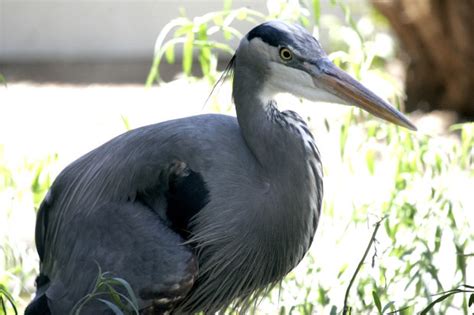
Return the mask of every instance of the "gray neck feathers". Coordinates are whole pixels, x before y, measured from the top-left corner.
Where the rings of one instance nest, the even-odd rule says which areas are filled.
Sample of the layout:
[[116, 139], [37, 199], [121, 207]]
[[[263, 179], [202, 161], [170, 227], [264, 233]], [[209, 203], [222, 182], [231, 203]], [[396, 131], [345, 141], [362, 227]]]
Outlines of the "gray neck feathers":
[[264, 70], [245, 67], [240, 65], [234, 69], [233, 96], [236, 108], [237, 116], [242, 134], [248, 146], [255, 156], [260, 165], [269, 172], [275, 174], [277, 169], [280, 174], [289, 167], [288, 162], [296, 159], [303, 160], [305, 154], [302, 139], [296, 134], [289, 130], [290, 125], [278, 123], [283, 120], [277, 118], [281, 113], [276, 109], [274, 100], [264, 100], [260, 98], [266, 74]]

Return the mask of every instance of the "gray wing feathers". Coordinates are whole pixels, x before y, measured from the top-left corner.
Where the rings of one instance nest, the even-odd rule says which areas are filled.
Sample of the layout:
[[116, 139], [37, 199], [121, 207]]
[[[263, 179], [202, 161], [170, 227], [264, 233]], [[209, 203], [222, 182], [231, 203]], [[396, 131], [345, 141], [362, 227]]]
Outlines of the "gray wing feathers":
[[[168, 303], [182, 299], [191, 287], [197, 272], [196, 262], [191, 250], [186, 246], [178, 235], [166, 227], [159, 218], [148, 209], [138, 204], [127, 203], [123, 204], [107, 204], [97, 209], [94, 216], [84, 216], [77, 219], [76, 223], [80, 230], [76, 233], [68, 233], [60, 244], [70, 247], [69, 256], [60, 256], [63, 260], [56, 265], [54, 273], [51, 277], [51, 284], [46, 292], [53, 314], [66, 314], [77, 301], [92, 290], [99, 271], [98, 265], [102, 271], [110, 272], [111, 276], [123, 278], [134, 288], [138, 289], [136, 293], [141, 309], [150, 306], [154, 301], [166, 297]], [[100, 303], [93, 303], [86, 306], [85, 311], [92, 309], [96, 312], [100, 309]]]
[[[188, 247], [182, 246], [182, 239], [162, 222], [157, 214], [162, 213], [162, 209], [151, 209], [136, 202], [136, 197], [139, 192], [151, 187], [160, 188], [160, 172], [173, 160], [184, 160], [190, 168], [199, 172], [206, 178], [214, 177], [216, 186], [227, 174], [217, 174], [211, 166], [217, 161], [232, 164], [233, 152], [238, 152], [240, 148], [245, 147], [235, 118], [221, 115], [201, 115], [140, 128], [119, 136], [85, 155], [67, 167], [54, 182], [38, 213], [36, 240], [41, 261], [39, 270], [51, 280], [46, 294], [60, 314], [82, 295], [87, 293], [98, 272], [95, 260], [100, 264], [102, 271], [110, 271], [130, 282], [134, 288], [141, 288], [143, 306], [155, 296], [159, 297], [164, 285], [181, 283], [182, 289], [170, 293], [168, 298], [174, 299], [190, 289], [195, 275], [194, 256]], [[219, 143], [227, 143], [227, 149], [221, 152], [214, 150]], [[156, 205], [164, 204], [157, 199]], [[214, 129], [219, 129], [221, 133], [215, 133]], [[125, 258], [123, 253], [130, 253]]]

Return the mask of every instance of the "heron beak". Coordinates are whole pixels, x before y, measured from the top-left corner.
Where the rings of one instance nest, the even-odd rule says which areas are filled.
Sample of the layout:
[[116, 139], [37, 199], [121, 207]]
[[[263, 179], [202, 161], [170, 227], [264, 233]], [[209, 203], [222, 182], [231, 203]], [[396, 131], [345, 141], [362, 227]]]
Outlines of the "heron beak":
[[314, 62], [305, 64], [305, 67], [312, 76], [314, 85], [325, 90], [351, 105], [355, 105], [372, 114], [380, 118], [411, 130], [418, 130], [402, 113], [368, 89], [348, 74], [340, 69], [326, 58], [322, 58]]

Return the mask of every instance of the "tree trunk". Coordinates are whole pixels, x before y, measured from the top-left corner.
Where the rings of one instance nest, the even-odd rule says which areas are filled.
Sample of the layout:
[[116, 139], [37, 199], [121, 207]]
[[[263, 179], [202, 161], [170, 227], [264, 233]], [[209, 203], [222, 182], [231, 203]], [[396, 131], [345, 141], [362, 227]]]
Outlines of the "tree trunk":
[[455, 111], [463, 116], [474, 117], [474, 0], [371, 0], [374, 6], [386, 17], [396, 33], [407, 56], [407, 66], [406, 87], [407, 99], [406, 110], [411, 111], [416, 109], [429, 110], [439, 109]]

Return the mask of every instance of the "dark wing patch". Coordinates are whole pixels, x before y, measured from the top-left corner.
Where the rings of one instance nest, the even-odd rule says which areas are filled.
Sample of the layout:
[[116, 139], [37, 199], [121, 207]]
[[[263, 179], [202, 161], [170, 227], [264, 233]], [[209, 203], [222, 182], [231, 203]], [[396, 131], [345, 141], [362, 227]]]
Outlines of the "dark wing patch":
[[168, 181], [168, 189], [165, 194], [167, 203], [166, 215], [172, 224], [172, 228], [186, 238], [189, 238], [190, 222], [195, 215], [209, 202], [209, 191], [205, 182], [201, 174], [192, 170], [184, 162], [174, 162], [173, 171], [169, 173]]
[[163, 168], [157, 185], [146, 189], [137, 193], [136, 199], [143, 204], [154, 211], [176, 232], [186, 239], [190, 237], [190, 223], [192, 219], [209, 201], [209, 191], [205, 182], [201, 174], [192, 170], [187, 164], [179, 160], [175, 160]]

